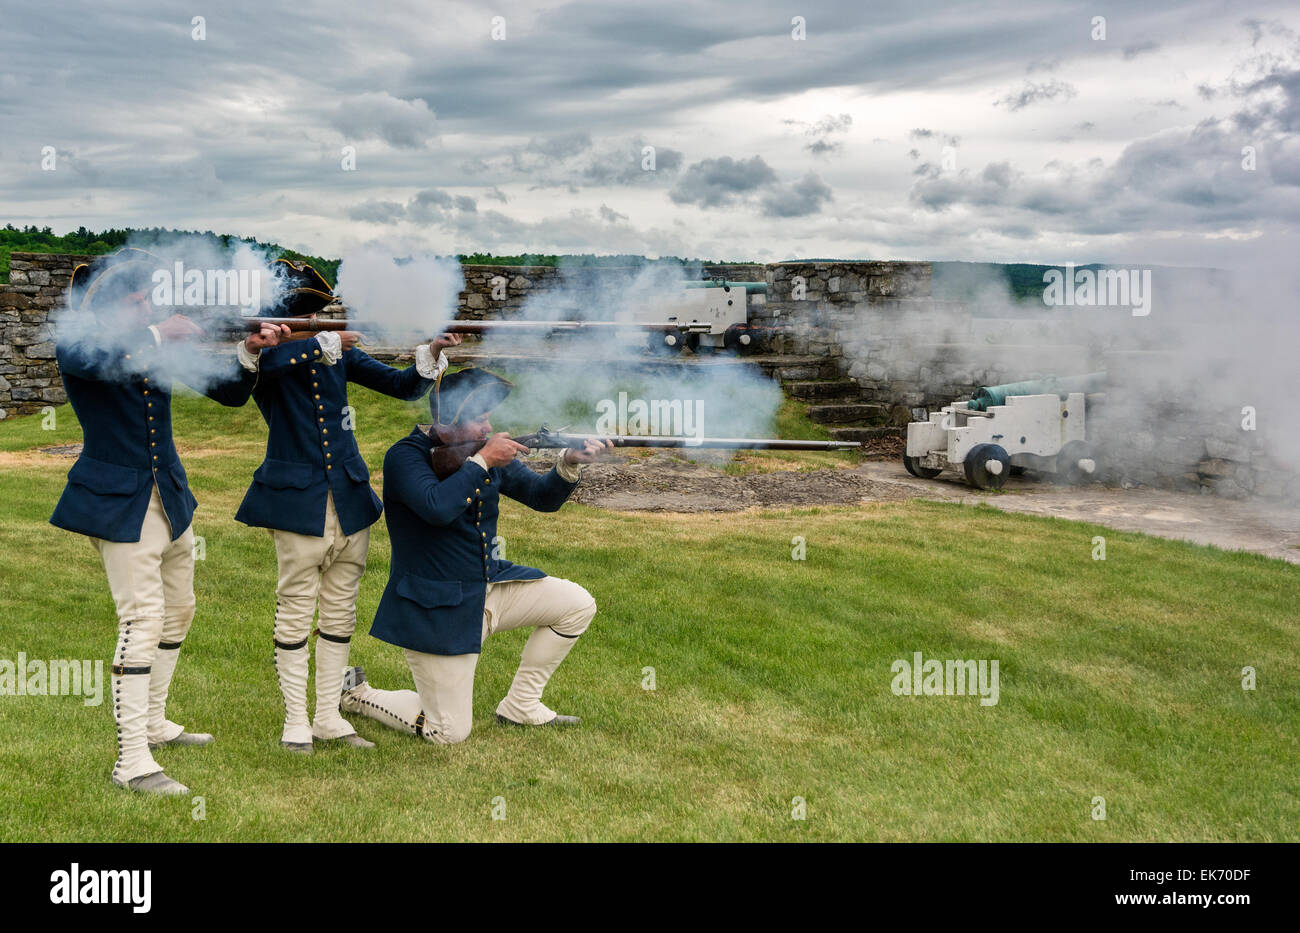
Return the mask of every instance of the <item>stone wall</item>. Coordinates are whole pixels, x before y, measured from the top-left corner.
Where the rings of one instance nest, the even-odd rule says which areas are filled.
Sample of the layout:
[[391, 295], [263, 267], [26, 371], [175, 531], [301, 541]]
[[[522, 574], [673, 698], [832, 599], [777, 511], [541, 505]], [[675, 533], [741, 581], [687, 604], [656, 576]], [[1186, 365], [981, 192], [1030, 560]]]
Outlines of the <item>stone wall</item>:
[[55, 354], [48, 322], [50, 312], [60, 304], [75, 266], [94, 257], [59, 254], [13, 253], [10, 262], [10, 283], [0, 286], [0, 420], [14, 415], [36, 413], [46, 406], [64, 403], [66, 398], [54, 358]]

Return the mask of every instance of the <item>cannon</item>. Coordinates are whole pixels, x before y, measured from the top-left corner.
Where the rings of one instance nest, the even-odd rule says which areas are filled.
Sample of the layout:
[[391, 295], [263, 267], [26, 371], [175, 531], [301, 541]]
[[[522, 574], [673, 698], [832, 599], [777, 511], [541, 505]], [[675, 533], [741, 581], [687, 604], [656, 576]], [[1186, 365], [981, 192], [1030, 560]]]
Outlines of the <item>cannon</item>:
[[956, 402], [928, 415], [928, 420], [909, 423], [903, 461], [908, 472], [920, 478], [935, 478], [948, 466], [961, 467], [968, 482], [977, 489], [1001, 489], [1009, 475], [1028, 469], [1053, 475], [1064, 483], [1077, 484], [1096, 474], [1097, 460], [1086, 434], [1087, 397], [1102, 390], [1106, 373], [1092, 373], [1077, 377], [1048, 379], [979, 388], [969, 401]]
[[772, 329], [750, 325], [748, 295], [753, 294], [766, 294], [766, 282], [742, 282], [716, 278], [683, 282], [681, 296], [670, 302], [627, 313], [616, 319], [639, 322], [677, 321], [682, 325], [679, 329], [651, 333], [648, 338], [650, 349], [661, 351], [678, 351], [685, 347], [696, 350], [702, 347], [743, 352], [759, 349], [771, 335]]

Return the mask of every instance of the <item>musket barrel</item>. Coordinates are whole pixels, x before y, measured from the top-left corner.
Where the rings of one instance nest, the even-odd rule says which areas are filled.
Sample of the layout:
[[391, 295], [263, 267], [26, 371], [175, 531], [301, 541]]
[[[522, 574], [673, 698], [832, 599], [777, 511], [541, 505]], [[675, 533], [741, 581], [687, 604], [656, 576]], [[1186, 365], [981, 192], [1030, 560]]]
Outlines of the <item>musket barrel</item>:
[[[582, 320], [546, 321], [486, 320], [482, 321], [454, 320], [429, 330], [441, 333], [476, 334], [495, 332], [515, 332], [544, 333], [562, 331], [591, 330], [698, 331], [707, 331], [711, 325], [706, 322], [647, 321], [588, 321]], [[256, 332], [262, 324], [287, 325], [293, 332], [354, 330], [359, 331], [393, 329], [391, 325], [376, 321], [286, 317], [242, 317], [237, 320], [245, 330]]]
[[565, 432], [545, 436], [529, 435], [519, 438], [520, 442], [535, 447], [581, 447], [588, 441], [610, 441], [617, 447], [787, 450], [839, 450], [860, 448], [862, 443], [855, 441], [833, 441], [786, 439], [726, 438], [698, 438], [676, 436], [573, 434]]

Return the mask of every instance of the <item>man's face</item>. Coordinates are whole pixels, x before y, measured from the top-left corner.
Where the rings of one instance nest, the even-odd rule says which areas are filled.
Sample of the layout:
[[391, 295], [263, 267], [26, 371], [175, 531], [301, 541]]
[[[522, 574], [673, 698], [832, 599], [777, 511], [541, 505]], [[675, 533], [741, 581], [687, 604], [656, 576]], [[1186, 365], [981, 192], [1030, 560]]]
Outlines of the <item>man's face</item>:
[[481, 440], [490, 436], [492, 428], [490, 421], [490, 414], [486, 413], [472, 421], [463, 421], [440, 433], [444, 440], [450, 443], [461, 443], [473, 440]]
[[150, 321], [154, 318], [157, 310], [151, 302], [149, 290], [124, 294], [116, 304], [116, 308], [127, 321], [138, 324]]

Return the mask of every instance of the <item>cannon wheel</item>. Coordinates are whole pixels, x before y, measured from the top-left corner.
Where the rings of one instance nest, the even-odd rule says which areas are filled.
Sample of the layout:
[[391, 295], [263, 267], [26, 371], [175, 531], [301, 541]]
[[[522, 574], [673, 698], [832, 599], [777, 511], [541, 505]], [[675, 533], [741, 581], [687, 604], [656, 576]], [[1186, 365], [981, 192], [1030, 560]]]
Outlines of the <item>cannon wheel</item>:
[[651, 353], [659, 355], [677, 355], [686, 343], [687, 334], [679, 329], [666, 331], [651, 331], [647, 336], [647, 346]]
[[[979, 444], [969, 452], [963, 464], [965, 475], [970, 484], [978, 489], [995, 490], [1002, 488], [1010, 472], [1010, 459], [1005, 449], [997, 444]], [[990, 471], [986, 464], [990, 461], [998, 461], [1002, 468], [997, 472]]]
[[766, 335], [758, 328], [751, 327], [745, 324], [732, 324], [724, 331], [723, 342], [725, 348], [736, 353], [754, 352], [760, 349]]
[[1088, 473], [1078, 466], [1078, 461], [1082, 459], [1095, 459], [1095, 455], [1090, 445], [1083, 441], [1076, 440], [1069, 442], [1063, 446], [1056, 456], [1056, 477], [1059, 482], [1069, 485], [1077, 485], [1088, 481], [1093, 474]]
[[919, 458], [908, 456], [904, 453], [903, 462], [906, 469], [910, 474], [919, 478], [928, 479], [932, 479], [938, 476], [943, 470], [939, 468], [925, 467], [921, 466]]

